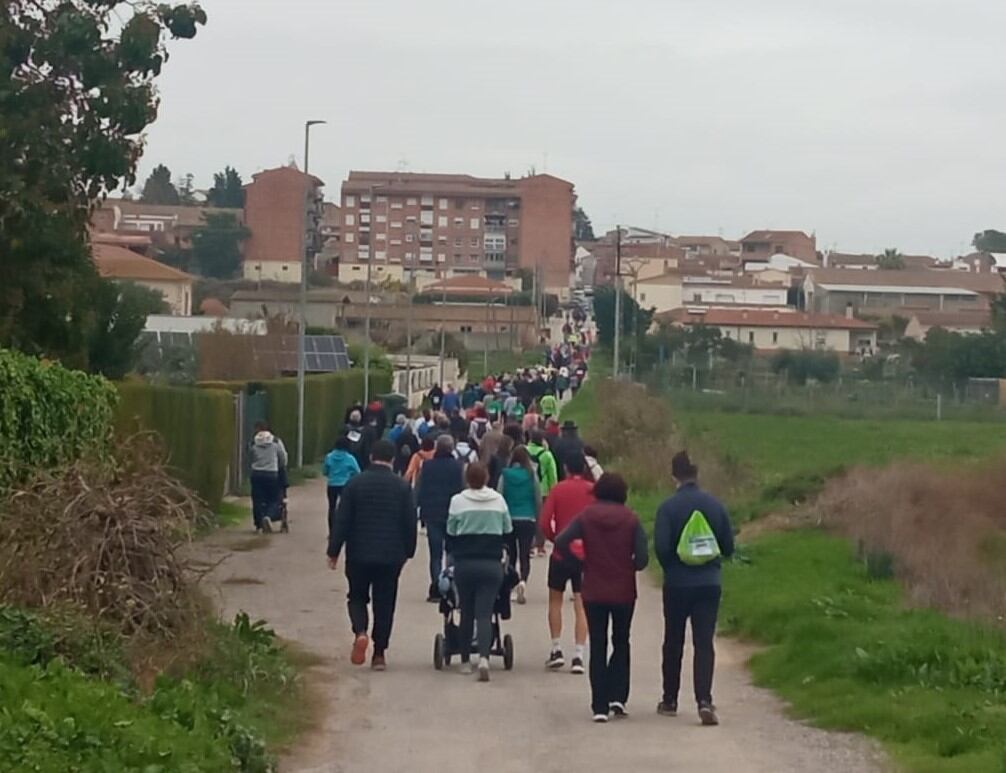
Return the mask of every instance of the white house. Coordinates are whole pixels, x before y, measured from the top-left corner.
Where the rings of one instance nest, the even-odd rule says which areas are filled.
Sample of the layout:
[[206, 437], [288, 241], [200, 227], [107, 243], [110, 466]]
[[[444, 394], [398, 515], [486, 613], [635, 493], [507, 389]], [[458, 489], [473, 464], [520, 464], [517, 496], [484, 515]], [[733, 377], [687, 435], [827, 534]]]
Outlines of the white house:
[[760, 281], [760, 277], [737, 276], [723, 277], [690, 274], [680, 271], [672, 271], [658, 276], [639, 279], [635, 287], [635, 297], [642, 308], [655, 308], [658, 313], [674, 310], [686, 305], [770, 306], [775, 307], [786, 307], [788, 287], [781, 283], [768, 283]]
[[179, 270], [121, 247], [109, 244], [92, 243], [92, 256], [99, 274], [103, 277], [119, 281], [129, 282], [146, 287], [161, 293], [173, 314], [179, 316], [191, 316], [192, 296], [192, 276]]

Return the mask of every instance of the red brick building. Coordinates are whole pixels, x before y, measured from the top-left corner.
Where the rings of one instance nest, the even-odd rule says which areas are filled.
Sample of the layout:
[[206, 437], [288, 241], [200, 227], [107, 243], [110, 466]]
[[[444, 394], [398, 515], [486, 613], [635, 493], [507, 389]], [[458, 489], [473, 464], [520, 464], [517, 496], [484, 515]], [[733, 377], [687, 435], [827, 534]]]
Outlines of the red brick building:
[[382, 275], [405, 280], [412, 270], [418, 275], [444, 277], [474, 272], [497, 280], [521, 268], [538, 270], [548, 290], [567, 293], [573, 257], [572, 218], [575, 196], [572, 183], [544, 174], [519, 178], [479, 178], [468, 175], [352, 171], [342, 185], [339, 278], [345, 282], [364, 278], [368, 262], [385, 268]]
[[252, 181], [244, 186], [245, 194], [244, 221], [251, 233], [244, 246], [243, 277], [247, 279], [300, 283], [304, 249], [305, 225], [305, 200], [309, 197], [312, 206], [322, 211], [321, 189], [324, 183], [312, 175], [307, 175], [294, 167], [288, 166], [263, 171], [252, 176]]
[[815, 236], [809, 236], [801, 231], [790, 231], [760, 230], [751, 233], [741, 239], [741, 256], [744, 261], [766, 261], [775, 254], [783, 254], [810, 262], [818, 262]]

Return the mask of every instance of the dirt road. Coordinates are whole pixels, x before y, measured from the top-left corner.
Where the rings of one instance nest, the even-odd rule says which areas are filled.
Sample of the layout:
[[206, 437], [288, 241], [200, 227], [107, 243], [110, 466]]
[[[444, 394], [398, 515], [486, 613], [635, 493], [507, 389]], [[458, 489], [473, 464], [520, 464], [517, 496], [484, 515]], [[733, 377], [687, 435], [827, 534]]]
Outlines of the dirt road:
[[[673, 719], [658, 716], [661, 622], [659, 590], [643, 576], [633, 629], [631, 718], [601, 726], [590, 722], [587, 677], [543, 670], [549, 642], [545, 624], [545, 559], [535, 560], [528, 605], [516, 608], [506, 628], [516, 641], [516, 665], [512, 672], [503, 672], [501, 661], [494, 658], [491, 684], [485, 685], [451, 671], [435, 672], [432, 666], [432, 640], [442, 623], [435, 606], [425, 603], [426, 540], [403, 575], [387, 673], [375, 673], [348, 663], [350, 636], [345, 610], [346, 578], [325, 566], [326, 521], [324, 483], [319, 480], [291, 490], [292, 534], [268, 537], [265, 549], [234, 551], [212, 576], [223, 612], [229, 616], [239, 610], [267, 619], [279, 634], [326, 658], [307, 678], [319, 681], [326, 697], [321, 727], [281, 762], [283, 772], [466, 773], [482, 769], [493, 773], [688, 770], [737, 773], [749, 771], [867, 771], [880, 769], [883, 759], [872, 745], [860, 738], [820, 731], [785, 718], [783, 705], [768, 692], [751, 686], [744, 664], [749, 651], [731, 640], [719, 640], [715, 695], [723, 724], [717, 728], [701, 728], [691, 708], [688, 692], [682, 695], [683, 714]], [[251, 537], [249, 523], [238, 533], [224, 532], [211, 539], [210, 550], [224, 552], [228, 544], [246, 548]], [[567, 656], [572, 648], [571, 630], [563, 637]]]

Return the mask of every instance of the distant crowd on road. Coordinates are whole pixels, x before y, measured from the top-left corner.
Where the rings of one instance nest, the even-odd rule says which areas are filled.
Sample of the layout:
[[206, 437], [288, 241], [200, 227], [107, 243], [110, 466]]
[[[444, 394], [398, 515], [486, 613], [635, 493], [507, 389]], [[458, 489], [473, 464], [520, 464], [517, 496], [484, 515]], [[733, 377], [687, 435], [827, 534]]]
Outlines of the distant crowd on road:
[[[572, 592], [574, 603], [572, 674], [585, 673], [588, 641], [592, 716], [597, 723], [628, 716], [630, 629], [636, 601], [636, 576], [650, 561], [647, 537], [637, 515], [626, 506], [629, 492], [623, 476], [603, 469], [594, 449], [584, 443], [574, 422], [558, 418], [562, 399], [579, 388], [587, 376], [590, 352], [571, 332], [559, 345], [546, 347], [543, 365], [490, 375], [456, 390], [449, 384], [431, 390], [426, 411], [400, 413], [388, 430], [381, 404], [351, 408], [342, 434], [324, 461], [329, 503], [328, 565], [336, 570], [343, 551], [353, 643], [349, 659], [359, 666], [370, 656], [372, 669], [383, 672], [392, 631], [401, 570], [415, 554], [420, 530], [424, 531], [429, 551], [427, 599], [449, 614], [455, 602], [461, 616], [454, 645], [464, 673], [477, 672], [480, 681], [490, 680], [490, 656], [500, 654], [499, 619], [510, 615], [510, 602], [525, 604], [534, 556], [547, 556], [548, 627], [552, 643], [544, 667], [562, 670], [568, 663], [562, 646], [564, 594]], [[680, 488], [661, 505], [656, 515], [654, 550], [664, 570], [663, 694], [657, 710], [661, 715], [676, 715], [686, 625], [691, 622], [695, 655], [694, 690], [701, 722], [718, 724], [712, 697], [715, 628], [720, 596], [720, 560], [733, 552], [732, 530], [724, 506], [697, 486], [698, 471], [684, 451], [670, 462]]]

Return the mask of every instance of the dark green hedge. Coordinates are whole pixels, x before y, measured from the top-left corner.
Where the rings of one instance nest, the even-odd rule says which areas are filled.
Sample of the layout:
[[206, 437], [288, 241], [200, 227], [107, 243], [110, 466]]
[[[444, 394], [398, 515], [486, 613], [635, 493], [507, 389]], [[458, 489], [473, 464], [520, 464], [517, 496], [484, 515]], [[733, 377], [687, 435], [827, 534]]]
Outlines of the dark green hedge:
[[183, 482], [199, 494], [211, 507], [216, 508], [224, 494], [235, 435], [233, 396], [224, 390], [165, 386], [142, 383], [123, 383], [118, 385], [120, 399], [116, 415], [116, 431], [129, 434], [142, 430], [155, 431], [163, 438], [168, 454], [169, 463]]
[[[305, 420], [304, 457], [307, 464], [317, 461], [330, 450], [343, 426], [345, 414], [349, 406], [363, 399], [363, 372], [359, 368], [338, 373], [308, 376], [305, 381]], [[252, 389], [259, 388], [267, 392], [269, 403], [268, 412], [271, 428], [286, 444], [291, 457], [291, 464], [296, 464], [297, 432], [297, 383], [295, 378], [283, 378], [251, 384]], [[370, 394], [374, 396], [391, 391], [391, 376], [387, 372], [371, 373]]]
[[112, 420], [116, 394], [110, 382], [100, 377], [73, 370], [7, 349], [0, 349], [0, 490], [22, 480], [35, 469], [51, 469], [89, 455], [104, 455], [110, 450], [112, 439]]

